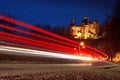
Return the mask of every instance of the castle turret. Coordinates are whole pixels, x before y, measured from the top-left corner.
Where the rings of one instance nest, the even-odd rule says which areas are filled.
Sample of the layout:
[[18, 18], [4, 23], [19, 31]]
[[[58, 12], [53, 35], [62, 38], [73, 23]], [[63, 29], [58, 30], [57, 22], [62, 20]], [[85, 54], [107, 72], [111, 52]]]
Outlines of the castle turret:
[[73, 18], [70, 25], [70, 26], [74, 26], [75, 24], [75, 22]]
[[82, 25], [88, 25], [89, 24], [89, 20], [88, 17], [85, 16], [83, 20], [82, 21]]

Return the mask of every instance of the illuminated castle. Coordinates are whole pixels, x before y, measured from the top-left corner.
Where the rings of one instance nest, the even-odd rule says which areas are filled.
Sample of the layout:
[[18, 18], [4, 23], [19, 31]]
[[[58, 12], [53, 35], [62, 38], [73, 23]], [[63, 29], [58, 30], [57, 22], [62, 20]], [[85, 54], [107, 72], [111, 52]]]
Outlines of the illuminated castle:
[[73, 19], [69, 27], [68, 28], [70, 36], [71, 36], [76, 39], [97, 39], [98, 37], [99, 28], [100, 26], [98, 22], [97, 21], [97, 20], [92, 21], [94, 22], [89, 22], [89, 21], [88, 17], [84, 17], [83, 21], [82, 19], [82, 24], [77, 26], [76, 24], [75, 26], [75, 22]]

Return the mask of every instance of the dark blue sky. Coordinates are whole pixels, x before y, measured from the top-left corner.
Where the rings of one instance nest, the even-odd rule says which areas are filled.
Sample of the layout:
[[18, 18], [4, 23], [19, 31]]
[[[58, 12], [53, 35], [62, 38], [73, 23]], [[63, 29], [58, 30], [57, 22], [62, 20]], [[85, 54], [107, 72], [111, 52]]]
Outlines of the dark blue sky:
[[48, 24], [52, 26], [62, 25], [67, 26], [69, 25], [73, 17], [75, 19], [76, 23], [76, 24], [80, 24], [84, 16], [88, 16], [89, 17], [91, 21], [95, 19], [99, 21], [101, 24], [106, 17], [106, 15], [110, 15], [111, 14], [116, 0], [0, 0], [0, 14], [9, 15], [13, 16], [18, 19], [28, 23], [36, 25], [37, 24]]

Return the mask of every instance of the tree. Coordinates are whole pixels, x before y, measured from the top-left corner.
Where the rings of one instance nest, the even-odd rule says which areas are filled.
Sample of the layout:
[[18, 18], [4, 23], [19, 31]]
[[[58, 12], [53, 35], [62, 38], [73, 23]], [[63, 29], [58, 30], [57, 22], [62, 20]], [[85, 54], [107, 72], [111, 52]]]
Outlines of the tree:
[[120, 0], [117, 0], [116, 3], [115, 7], [114, 8], [114, 15], [118, 16], [119, 18], [120, 16]]
[[53, 32], [62, 36], [65, 36], [66, 38], [67, 34], [67, 31], [65, 27], [63, 26], [58, 26], [54, 28], [53, 31]]
[[106, 53], [108, 54], [108, 59], [111, 59], [111, 62], [114, 56], [115, 56], [118, 51], [120, 51], [120, 47], [119, 49], [120, 45], [120, 1], [118, 0], [116, 3], [114, 10], [114, 12], [112, 16], [108, 17], [106, 21], [105, 20], [103, 24], [104, 28], [104, 32], [103, 30], [104, 34], [104, 36], [100, 43], [98, 47], [100, 49]]

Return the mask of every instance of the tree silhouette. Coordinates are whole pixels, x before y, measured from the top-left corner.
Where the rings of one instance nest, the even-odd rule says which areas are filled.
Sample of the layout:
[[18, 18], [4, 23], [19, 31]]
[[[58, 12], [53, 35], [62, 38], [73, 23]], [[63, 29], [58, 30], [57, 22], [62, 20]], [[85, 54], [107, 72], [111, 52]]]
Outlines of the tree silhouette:
[[65, 36], [66, 38], [67, 34], [67, 31], [65, 27], [63, 26], [57, 26], [53, 28], [53, 32], [62, 36]]
[[114, 8], [114, 12], [112, 16], [108, 17], [106, 21], [105, 20], [103, 24], [104, 28], [104, 32], [103, 30], [104, 34], [104, 37], [101, 41], [99, 47], [98, 45], [99, 49], [100, 49], [106, 53], [107, 53], [109, 58], [107, 59], [111, 59], [112, 62], [112, 58], [116, 55], [115, 54], [120, 51], [120, 47], [119, 49], [120, 45], [120, 1], [118, 0], [116, 3], [115, 7]]

